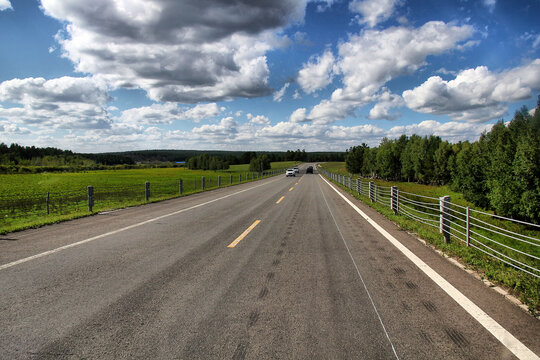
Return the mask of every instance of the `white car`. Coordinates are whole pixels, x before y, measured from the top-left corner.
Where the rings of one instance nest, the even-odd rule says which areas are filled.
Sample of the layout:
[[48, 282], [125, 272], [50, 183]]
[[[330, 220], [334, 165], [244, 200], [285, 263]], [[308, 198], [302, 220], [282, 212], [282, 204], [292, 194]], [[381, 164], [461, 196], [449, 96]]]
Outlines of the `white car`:
[[299, 168], [297, 167], [293, 167], [293, 169], [295, 173], [299, 173]]
[[293, 169], [287, 169], [286, 172], [286, 177], [291, 176], [293, 176], [294, 178], [295, 174], [295, 170]]

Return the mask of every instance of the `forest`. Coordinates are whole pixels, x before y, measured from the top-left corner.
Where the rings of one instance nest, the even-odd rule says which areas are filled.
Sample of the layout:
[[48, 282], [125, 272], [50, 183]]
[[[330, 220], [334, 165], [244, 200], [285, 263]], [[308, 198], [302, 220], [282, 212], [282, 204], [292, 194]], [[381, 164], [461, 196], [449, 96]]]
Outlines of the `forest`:
[[494, 210], [497, 214], [540, 224], [540, 97], [533, 116], [525, 106], [517, 111], [512, 120], [507, 123], [501, 120], [495, 124], [489, 132], [482, 134], [476, 142], [460, 142], [452, 144], [435, 135], [422, 137], [415, 135], [409, 136], [403, 135], [397, 139], [383, 139], [378, 147], [369, 147], [365, 144], [352, 147], [346, 151], [346, 163], [347, 171], [369, 178], [380, 178], [392, 181], [411, 181], [424, 184], [449, 185], [452, 190], [462, 193], [466, 199], [483, 208]]
[[32, 173], [39, 172], [96, 170], [112, 168], [131, 168], [139, 166], [180, 166], [176, 163], [185, 162], [187, 167], [191, 169], [212, 170], [221, 170], [226, 169], [231, 165], [256, 163], [254, 167], [258, 169], [267, 167], [270, 162], [289, 161], [301, 161], [305, 162], [324, 161], [344, 161], [346, 152], [308, 152], [299, 149], [276, 152], [231, 151], [171, 150], [149, 150], [103, 153], [77, 153], [50, 147], [44, 148], [23, 146], [16, 144], [7, 145], [0, 142], [0, 173]]

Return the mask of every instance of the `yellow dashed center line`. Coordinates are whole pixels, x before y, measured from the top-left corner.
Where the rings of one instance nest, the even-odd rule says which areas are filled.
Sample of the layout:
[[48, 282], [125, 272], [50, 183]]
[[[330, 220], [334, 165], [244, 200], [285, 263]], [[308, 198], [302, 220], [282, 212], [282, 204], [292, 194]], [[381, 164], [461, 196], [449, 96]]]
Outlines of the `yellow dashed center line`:
[[282, 196], [276, 203], [277, 204], [279, 204], [285, 197], [286, 196]]
[[291, 191], [292, 191], [294, 187], [292, 187], [288, 190]]
[[233, 248], [250, 233], [261, 221], [262, 220], [256, 220], [254, 223], [239, 236], [230, 244], [226, 247], [230, 248]]

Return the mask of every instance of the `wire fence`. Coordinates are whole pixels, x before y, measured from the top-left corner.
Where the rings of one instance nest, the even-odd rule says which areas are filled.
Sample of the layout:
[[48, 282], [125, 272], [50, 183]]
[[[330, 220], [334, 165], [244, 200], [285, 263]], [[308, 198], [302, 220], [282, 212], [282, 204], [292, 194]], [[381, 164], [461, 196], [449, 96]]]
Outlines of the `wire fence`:
[[474, 209], [451, 202], [450, 196], [445, 196], [440, 198], [400, 191], [397, 186], [390, 187], [377, 185], [373, 182], [357, 179], [319, 169], [321, 173], [331, 180], [344, 186], [368, 198], [372, 202], [388, 207], [397, 215], [402, 215], [428, 226], [438, 229], [447, 243], [454, 239], [460, 241], [468, 247], [491, 257], [536, 278], [540, 278], [540, 240], [538, 236], [540, 225], [492, 214]]
[[181, 179], [161, 180], [151, 184], [148, 182], [140, 184], [126, 184], [111, 186], [88, 187], [70, 191], [54, 192], [48, 192], [41, 194], [10, 194], [0, 195], [0, 230], [6, 229], [13, 224], [29, 223], [42, 221], [52, 217], [68, 215], [86, 214], [180, 196], [187, 194], [253, 181], [283, 173], [283, 169], [257, 173], [253, 172], [229, 174], [219, 174]]

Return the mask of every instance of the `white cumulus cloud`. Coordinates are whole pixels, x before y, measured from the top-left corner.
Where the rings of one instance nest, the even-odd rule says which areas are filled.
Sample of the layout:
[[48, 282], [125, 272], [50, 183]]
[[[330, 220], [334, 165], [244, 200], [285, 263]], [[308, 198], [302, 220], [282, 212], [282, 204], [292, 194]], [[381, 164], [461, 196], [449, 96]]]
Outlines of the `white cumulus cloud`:
[[366, 24], [370, 27], [373, 27], [389, 18], [393, 13], [395, 9], [401, 2], [401, 0], [353, 0], [349, 5], [350, 10], [355, 13], [359, 13], [358, 22], [362, 24]]
[[68, 76], [49, 80], [42, 78], [13, 79], [0, 83], [0, 101], [7, 101], [19, 105], [14, 107], [0, 107], [0, 119], [6, 119], [17, 123], [34, 124], [49, 127], [72, 129], [87, 128], [105, 128], [110, 127], [111, 120], [106, 109], [107, 103], [110, 99], [107, 89], [104, 83], [89, 77], [80, 78]]
[[[474, 34], [473, 26], [467, 25], [460, 26], [437, 21], [431, 21], [418, 28], [393, 27], [382, 30], [366, 30], [357, 35], [351, 35], [347, 41], [340, 44], [338, 48], [339, 56], [335, 64], [336, 71], [340, 74], [343, 87], [336, 89], [329, 99], [324, 99], [317, 105], [312, 108], [306, 118], [318, 124], [328, 124], [353, 115], [356, 109], [373, 101], [379, 97], [383, 86], [392, 79], [402, 75], [415, 72], [424, 65], [427, 57], [431, 55], [439, 55], [456, 48], [461, 43]], [[383, 115], [380, 107], [374, 111], [373, 116]]]
[[8, 9], [12, 9], [12, 8], [11, 4], [9, 0], [0, 0], [0, 11], [2, 11]]
[[505, 114], [507, 109], [506, 103], [513, 102], [530, 98], [533, 91], [540, 90], [540, 59], [536, 59], [528, 64], [512, 69], [497, 73], [491, 72], [487, 67], [483, 66], [461, 71], [453, 80], [446, 81], [438, 76], [431, 77], [418, 87], [403, 92], [403, 97], [408, 107], [419, 112], [441, 115], [448, 115], [455, 120], [481, 122], [499, 118]]
[[238, 132], [237, 128], [239, 124], [231, 117], [222, 118], [219, 124], [205, 124], [200, 127], [192, 129], [193, 134], [201, 135], [209, 139], [222, 140], [227, 138], [231, 139], [235, 137]]
[[291, 114], [289, 118], [290, 122], [294, 123], [303, 122], [307, 121], [306, 116], [306, 108], [298, 108]]
[[248, 119], [251, 124], [260, 125], [268, 125], [271, 123], [270, 122], [269, 118], [263, 115], [259, 115], [255, 116], [250, 113], [248, 113], [247, 116]]
[[156, 101], [192, 103], [207, 101], [229, 100], [238, 97], [254, 97], [266, 95], [271, 91], [267, 85], [269, 72], [265, 53], [281, 46], [289, 40], [278, 34], [288, 25], [303, 21], [307, 0], [277, 0], [265, 3], [244, 0], [231, 2], [216, 0], [186, 0], [181, 2], [165, 0], [95, 0], [87, 2], [55, 0], [42, 0], [42, 7], [47, 15], [67, 23], [65, 31], [56, 36], [65, 56], [73, 62], [77, 71], [88, 73], [105, 80], [114, 87], [139, 88], [146, 90], [150, 98]]
[[149, 124], [171, 124], [175, 121], [190, 120], [196, 122], [198, 122], [204, 119], [211, 118], [219, 115], [221, 110], [216, 103], [202, 104], [197, 105], [191, 108], [178, 107], [178, 105], [173, 103], [166, 103], [164, 104], [153, 104], [149, 106], [124, 110], [119, 118], [120, 122], [127, 123], [151, 125]]
[[404, 103], [403, 99], [398, 95], [389, 92], [391, 91], [385, 90], [382, 94], [378, 96], [378, 101], [376, 105], [369, 111], [368, 119], [373, 119], [375, 120], [380, 119], [393, 120], [398, 118], [400, 114], [398, 113], [393, 113], [392, 109], [401, 107]]
[[334, 73], [333, 71], [335, 58], [330, 50], [326, 50], [322, 56], [312, 57], [308, 63], [304, 65], [298, 74], [297, 80], [303, 91], [307, 93], [312, 93], [325, 87], [332, 82]]

